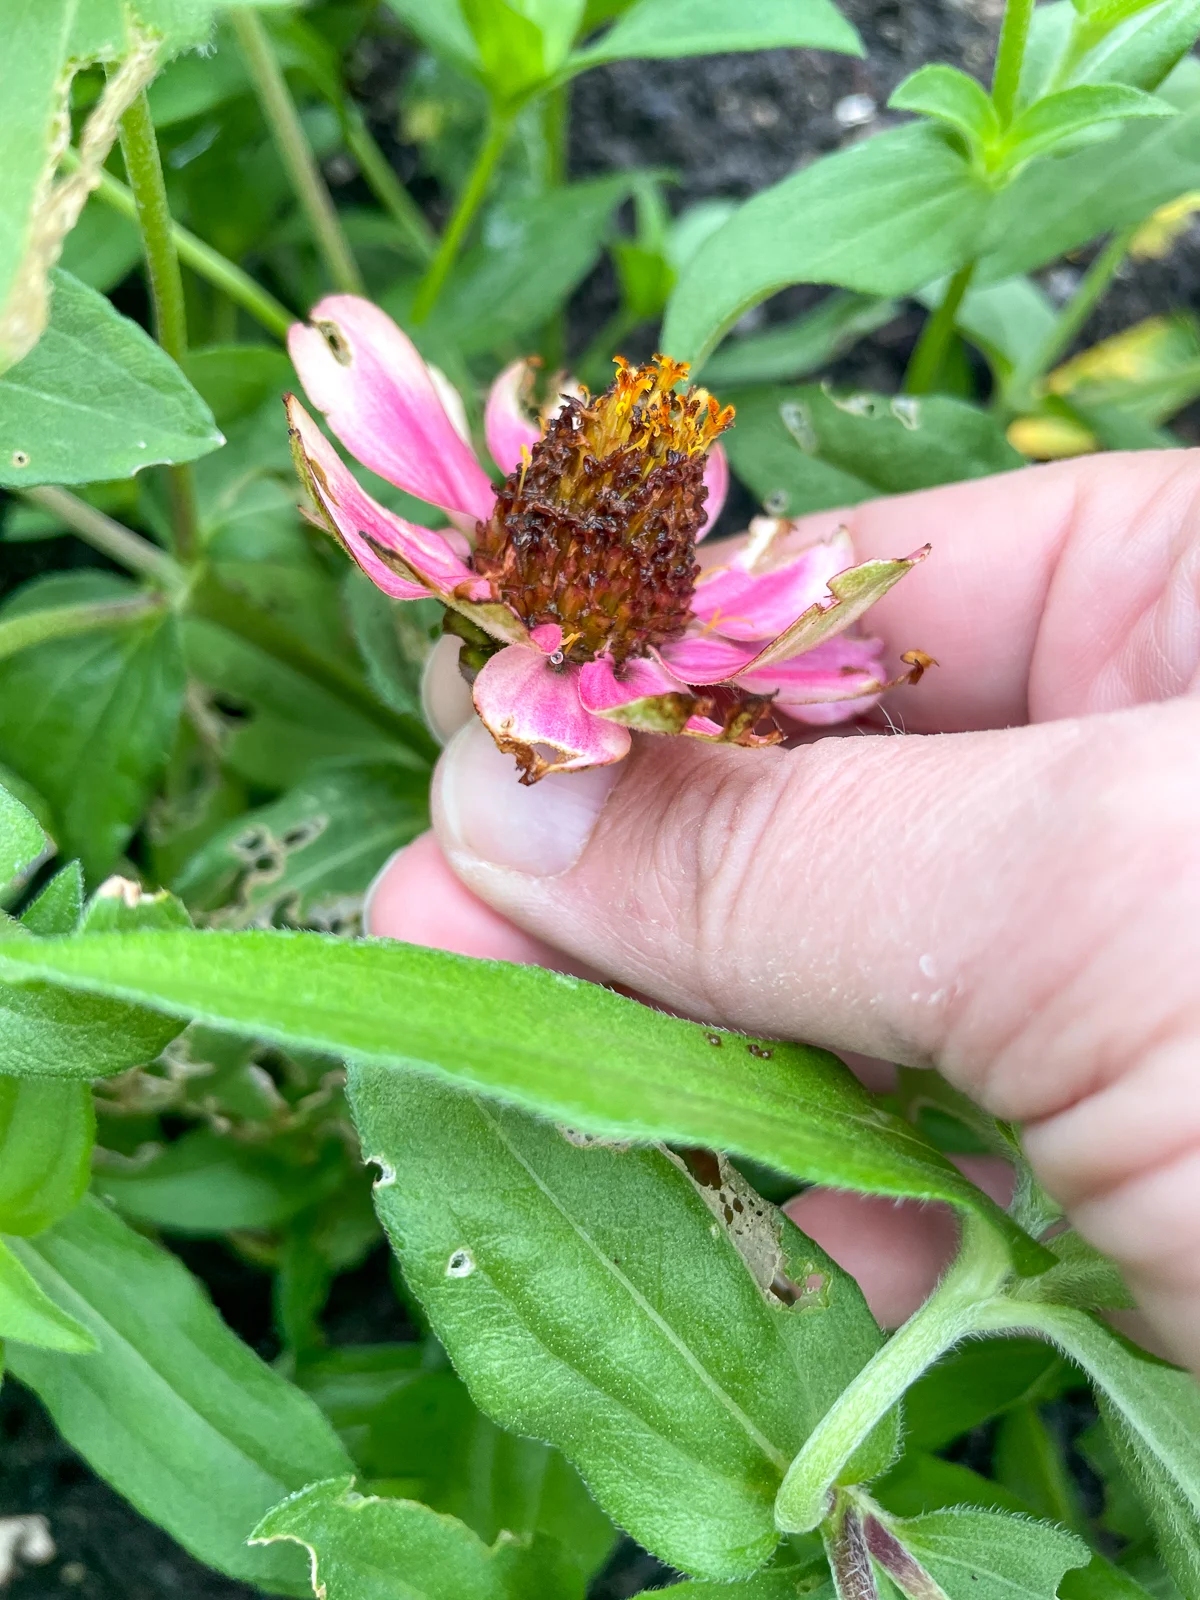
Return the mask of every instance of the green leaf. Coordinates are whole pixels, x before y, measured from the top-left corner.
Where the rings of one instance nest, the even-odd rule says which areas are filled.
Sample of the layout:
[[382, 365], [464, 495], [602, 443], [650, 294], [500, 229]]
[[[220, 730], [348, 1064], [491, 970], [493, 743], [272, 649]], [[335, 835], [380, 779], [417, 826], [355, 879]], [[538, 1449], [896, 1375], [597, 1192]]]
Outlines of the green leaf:
[[53, 848], [40, 824], [30, 811], [5, 788], [0, 787], [0, 893], [17, 885], [51, 853]]
[[0, 660], [38, 644], [112, 628], [138, 624], [163, 611], [163, 601], [156, 595], [134, 594], [110, 600], [86, 601], [73, 605], [54, 606], [25, 612], [0, 623]]
[[[35, 785], [53, 807], [58, 822], [57, 841], [64, 854], [79, 856], [92, 882], [108, 874], [145, 809], [168, 754], [182, 703], [184, 672], [178, 627], [173, 616], [155, 612], [139, 623], [55, 640], [29, 648], [0, 664], [0, 757]], [[54, 605], [131, 598], [138, 592], [122, 580], [99, 573], [54, 575], [27, 585], [7, 600], [0, 613], [4, 622]]]
[[1018, 1515], [1030, 1515], [1030, 1507], [993, 1479], [984, 1477], [959, 1462], [953, 1462], [910, 1446], [893, 1468], [870, 1486], [872, 1498], [891, 1512], [904, 1517], [918, 1516], [928, 1511], [972, 1505], [992, 1510], [1005, 1510]]
[[[125, 279], [143, 259], [141, 239], [136, 224], [97, 199], [93, 199], [85, 207], [76, 226], [66, 239], [59, 264], [63, 271], [105, 295]], [[199, 62], [201, 57], [188, 58]]]
[[[239, 344], [210, 346], [189, 350], [182, 367], [188, 379], [223, 428], [257, 411], [272, 399], [276, 400], [297, 381], [286, 352], [266, 345]], [[195, 57], [207, 71], [208, 62]]]
[[555, 1552], [525, 1546], [503, 1536], [490, 1548], [462, 1523], [413, 1501], [366, 1496], [355, 1491], [353, 1477], [312, 1484], [274, 1508], [255, 1528], [251, 1543], [262, 1546], [284, 1541], [301, 1545], [310, 1557], [313, 1593], [325, 1600], [520, 1600], [533, 1593], [548, 1600], [582, 1600], [582, 1584], [561, 1581]]
[[989, 165], [997, 172], [1006, 172], [1083, 132], [1106, 123], [1141, 118], [1165, 118], [1177, 115], [1177, 108], [1166, 101], [1137, 89], [1113, 84], [1086, 84], [1063, 89], [1036, 102], [1020, 113], [1001, 141], [997, 141], [989, 157]]
[[[1029, 278], [1019, 277], [967, 291], [955, 319], [958, 332], [983, 352], [992, 368], [1003, 380], [1019, 364], [1044, 347], [1057, 319], [1057, 312], [1043, 289]], [[931, 310], [941, 303], [947, 279], [920, 292], [918, 298]]]
[[699, 375], [706, 386], [719, 390], [724, 386], [795, 380], [809, 376], [864, 337], [893, 321], [900, 311], [897, 302], [873, 296], [834, 291], [814, 309], [794, 321], [727, 341], [706, 361]]
[[96, 1350], [96, 1341], [88, 1329], [62, 1309], [43, 1289], [5, 1242], [0, 1238], [0, 1339], [66, 1354], [84, 1354]]
[[1049, 1339], [1086, 1370], [1099, 1394], [1101, 1409], [1118, 1452], [1154, 1524], [1163, 1556], [1184, 1595], [1200, 1588], [1200, 1389], [1192, 1375], [1170, 1366], [1134, 1346], [1087, 1313], [1059, 1305], [1030, 1304], [1028, 1326]]
[[186, 907], [167, 890], [147, 892], [131, 879], [113, 876], [100, 886], [87, 905], [78, 931], [82, 934], [113, 933], [189, 928], [193, 925]]
[[386, 860], [428, 824], [426, 780], [397, 766], [346, 765], [315, 774], [275, 803], [247, 812], [213, 836], [175, 879], [174, 887], [190, 904], [208, 912], [224, 908], [217, 920], [223, 926], [265, 925], [277, 919], [328, 927], [356, 919], [364, 893]]
[[1178, 108], [1178, 116], [1131, 124], [1114, 137], [1052, 161], [1031, 163], [997, 196], [988, 225], [987, 244], [975, 280], [981, 285], [1033, 270], [1113, 229], [1140, 221], [1159, 206], [1200, 185], [1200, 62], [1185, 60], [1160, 91], [1162, 98]]
[[[604, 1510], [661, 1558], [698, 1575], [728, 1579], [750, 1575], [776, 1548], [773, 1502], [788, 1461], [840, 1390], [879, 1347], [882, 1340], [855, 1284], [730, 1169], [710, 1157], [696, 1181], [664, 1151], [617, 1149], [421, 1078], [356, 1066], [350, 1069], [350, 1098], [365, 1153], [382, 1168], [375, 1201], [410, 1284], [479, 1405], [506, 1428], [552, 1442], [575, 1464]], [[874, 1472], [887, 1465], [894, 1437], [886, 1427], [874, 1448]], [[653, 1228], [630, 1228], [638, 1217], [653, 1217]]]
[[52, 273], [54, 291], [49, 325], [34, 349], [0, 378], [0, 487], [21, 489], [48, 484], [73, 484], [128, 477], [154, 464], [191, 461], [217, 448], [223, 441], [210, 412], [178, 368], [141, 327], [119, 314], [103, 296], [63, 271]]
[[495, 207], [484, 220], [482, 242], [467, 253], [448, 280], [424, 333], [432, 349], [444, 342], [466, 357], [503, 347], [531, 334], [562, 304], [595, 264], [606, 236], [613, 211], [629, 192], [630, 178], [620, 175], [589, 180]]
[[77, 930], [83, 908], [83, 883], [82, 870], [78, 861], [73, 861], [61, 868], [22, 914], [21, 922], [28, 931], [37, 936], [50, 936], [70, 934]]
[[1006, 1338], [971, 1342], [956, 1349], [918, 1379], [905, 1395], [906, 1440], [917, 1449], [932, 1450], [942, 1449], [967, 1432], [1025, 1402], [1052, 1399], [1083, 1382], [1078, 1372], [1043, 1342], [1034, 1339]]
[[1156, 89], [1192, 47], [1200, 31], [1200, 0], [1166, 0], [1161, 4], [1140, 9], [1135, 16], [1109, 32], [1084, 58], [1072, 76], [1076, 82], [1118, 82], [1149, 91]]
[[745, 1581], [731, 1584], [700, 1580], [674, 1585], [676, 1600], [800, 1600], [835, 1600], [834, 1585], [829, 1581], [814, 1586], [812, 1570], [803, 1566], [764, 1571]]
[[889, 1530], [953, 1600], [1053, 1600], [1064, 1572], [1087, 1564], [1091, 1553], [1083, 1542], [1071, 1534], [1047, 1524], [991, 1511], [960, 1508], [935, 1512], [907, 1521], [887, 1521]]
[[949, 396], [834, 395], [825, 384], [788, 389], [772, 387], [722, 396], [737, 407], [737, 424], [725, 440], [734, 471], [773, 514], [787, 516], [860, 502], [870, 498], [1013, 469], [1023, 465], [1023, 457], [1009, 445], [999, 421], [991, 413]]
[[386, 0], [387, 5], [435, 55], [467, 72], [478, 73], [482, 64], [479, 51], [458, 0]]
[[1081, 1533], [1087, 1531], [1087, 1519], [1083, 1511], [1077, 1485], [1072, 1481], [1060, 1441], [1053, 1436], [1036, 1404], [1024, 1403], [1009, 1410], [1001, 1420], [996, 1432], [992, 1469], [997, 1480], [1027, 1504], [1038, 1516]]
[[931, 280], [958, 267], [978, 250], [980, 234], [991, 204], [991, 193], [942, 133], [926, 124], [913, 124], [880, 134], [818, 161], [752, 198], [705, 243], [684, 269], [667, 310], [661, 345], [675, 357], [700, 365], [722, 335], [746, 311], [780, 289], [799, 282], [834, 283], [860, 292], [886, 296], [912, 293]]
[[42, 1288], [92, 1332], [97, 1352], [79, 1363], [13, 1345], [8, 1352], [13, 1373], [37, 1392], [68, 1442], [137, 1509], [162, 1526], [199, 1560], [273, 1593], [307, 1595], [306, 1564], [298, 1551], [249, 1549], [244, 1542], [266, 1510], [304, 1483], [345, 1472], [350, 1465], [336, 1437], [313, 1403], [255, 1355], [223, 1323], [200, 1287], [177, 1259], [136, 1234], [98, 1202], [86, 1201], [51, 1231], [12, 1247]]
[[208, 1130], [199, 1128], [141, 1161], [99, 1162], [94, 1191], [132, 1221], [174, 1232], [212, 1237], [232, 1230], [265, 1230], [275, 1228], [324, 1197], [340, 1181], [343, 1171], [338, 1149], [326, 1149], [323, 1159], [301, 1165], [284, 1159], [284, 1153], [247, 1146]]
[[[459, 0], [462, 13], [474, 39], [479, 61], [478, 75], [496, 102], [516, 104], [544, 84], [558, 67], [570, 44], [570, 36], [563, 42], [561, 54], [554, 54], [549, 39], [531, 12], [538, 8], [539, 0]], [[579, 16], [579, 0], [564, 0], [562, 9], [567, 15], [568, 27]]]
[[15, 985], [32, 979], [140, 1002], [227, 1029], [390, 1067], [439, 1074], [598, 1134], [727, 1148], [794, 1175], [836, 1186], [951, 1203], [977, 1212], [1005, 1233], [1024, 1270], [1042, 1270], [1053, 1261], [911, 1126], [880, 1108], [835, 1056], [805, 1046], [756, 1040], [665, 1015], [598, 986], [542, 969], [482, 961], [389, 941], [342, 942], [315, 934], [252, 931], [113, 935], [62, 941], [9, 941], [0, 947], [0, 975]]
[[659, 59], [781, 48], [819, 48], [862, 57], [866, 53], [857, 32], [829, 0], [755, 0], [754, 6], [731, 7], [723, 0], [637, 0], [599, 41], [574, 55], [567, 66], [574, 73], [603, 62], [637, 58]]
[[972, 153], [980, 153], [998, 139], [1001, 130], [998, 116], [990, 96], [976, 80], [956, 68], [941, 64], [929, 64], [918, 69], [899, 84], [887, 101], [890, 108], [923, 114], [944, 123], [963, 136]]
[[85, 1083], [0, 1077], [0, 1234], [33, 1235], [54, 1224], [76, 1205], [88, 1187], [95, 1122], [90, 1086]]

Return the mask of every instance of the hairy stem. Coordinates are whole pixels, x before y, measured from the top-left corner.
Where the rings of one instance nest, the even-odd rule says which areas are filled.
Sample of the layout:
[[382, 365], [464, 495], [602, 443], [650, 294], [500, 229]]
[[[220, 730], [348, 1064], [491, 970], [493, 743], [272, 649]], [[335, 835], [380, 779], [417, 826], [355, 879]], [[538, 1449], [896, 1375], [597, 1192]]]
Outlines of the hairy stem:
[[276, 146], [333, 285], [343, 292], [362, 294], [364, 290], [361, 275], [343, 231], [338, 214], [318, 166], [267, 31], [258, 13], [250, 7], [237, 7], [229, 16], [255, 85], [259, 101]]
[[[180, 261], [227, 296], [277, 338], [284, 339], [297, 317], [243, 270], [177, 222], [172, 222], [171, 234]], [[108, 172], [101, 170], [95, 193], [101, 201], [130, 220], [137, 221], [137, 203], [131, 190]], [[67, 171], [79, 170], [79, 155], [73, 149], [65, 153], [63, 165]]]
[[1007, 0], [994, 69], [992, 87], [992, 98], [1002, 127], [1007, 128], [1013, 119], [1028, 36], [1035, 0]]
[[349, 105], [345, 112], [346, 143], [372, 192], [397, 226], [411, 252], [422, 262], [432, 261], [438, 241], [424, 215], [396, 174], [371, 133], [357, 106]]
[[178, 593], [186, 584], [186, 575], [183, 568], [168, 554], [157, 546], [68, 491], [57, 487], [43, 487], [22, 491], [23, 498], [54, 516], [92, 547], [128, 569], [149, 579], [168, 593]]
[[925, 1304], [895, 1333], [839, 1397], [813, 1431], [790, 1466], [776, 1501], [777, 1526], [789, 1532], [807, 1532], [818, 1527], [826, 1516], [829, 1490], [854, 1452], [912, 1384], [937, 1359], [979, 1326], [1001, 1298], [1002, 1288], [1011, 1274], [1011, 1262], [1004, 1241], [988, 1224], [968, 1215], [963, 1221], [963, 1241], [957, 1260]]
[[[162, 348], [177, 363], [182, 363], [187, 353], [187, 325], [183, 283], [154, 125], [145, 90], [141, 91], [121, 118], [120, 141], [140, 228], [153, 309], [155, 335]], [[199, 542], [198, 517], [193, 476], [189, 464], [183, 463], [166, 467], [171, 519], [176, 555], [184, 562], [194, 560]]]
[[412, 310], [413, 321], [420, 323], [427, 319], [458, 256], [470, 226], [488, 190], [495, 168], [507, 142], [511, 126], [511, 114], [493, 108], [489, 116], [487, 130], [474, 164], [447, 228], [440, 241], [435, 257], [418, 287]]
[[1129, 246], [1140, 225], [1136, 222], [1113, 234], [1108, 243], [1088, 268], [1071, 299], [1060, 313], [1047, 338], [1027, 362], [1017, 367], [1010, 378], [1005, 398], [1009, 411], [1024, 411], [1035, 403], [1041, 380], [1073, 343], [1107, 289], [1128, 253]]
[[912, 395], [934, 392], [953, 337], [957, 315], [975, 269], [976, 261], [969, 261], [953, 276], [937, 309], [927, 318], [905, 375], [903, 389]]

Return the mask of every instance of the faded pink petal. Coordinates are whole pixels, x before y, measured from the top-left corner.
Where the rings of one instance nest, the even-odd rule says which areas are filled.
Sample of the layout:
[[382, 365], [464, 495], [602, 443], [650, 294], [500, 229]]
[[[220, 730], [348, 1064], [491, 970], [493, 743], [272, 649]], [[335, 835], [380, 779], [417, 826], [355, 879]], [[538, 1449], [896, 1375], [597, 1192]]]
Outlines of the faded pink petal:
[[704, 480], [708, 493], [705, 507], [707, 519], [695, 536], [699, 543], [715, 525], [723, 508], [728, 492], [730, 473], [727, 454], [719, 441], [712, 446], [705, 465]]
[[731, 639], [768, 641], [783, 631], [810, 606], [829, 599], [828, 581], [853, 564], [853, 552], [847, 537], [811, 545], [791, 561], [775, 569], [756, 572], [746, 564], [747, 551], [740, 552], [729, 566], [708, 569], [701, 574], [692, 602], [693, 613], [710, 628]]
[[850, 638], [843, 635], [829, 640], [804, 654], [778, 663], [759, 672], [746, 672], [738, 677], [739, 686], [751, 693], [773, 696], [775, 706], [791, 714], [793, 707], [852, 700], [881, 693], [888, 685], [883, 663], [883, 644], [881, 640]]
[[850, 721], [867, 714], [878, 704], [883, 690], [878, 693], [848, 700], [800, 705], [778, 705], [778, 711], [789, 720], [811, 726], [828, 726]]
[[489, 451], [496, 464], [506, 476], [521, 465], [524, 451], [529, 453], [541, 437], [541, 430], [528, 414], [522, 400], [530, 392], [532, 381], [532, 364], [525, 358], [512, 363], [501, 372], [491, 386], [485, 410], [485, 433]]
[[[359, 484], [295, 396], [288, 395], [286, 405], [297, 467], [328, 527], [377, 586], [396, 599], [415, 599], [432, 593], [442, 598], [455, 593], [472, 601], [491, 600], [491, 585], [469, 569], [440, 533], [403, 520], [376, 502]], [[399, 559], [389, 564], [386, 553]]]
[[696, 705], [696, 698], [658, 662], [650, 658], [634, 658], [625, 663], [618, 675], [610, 658], [600, 657], [585, 664], [580, 668], [579, 693], [583, 707], [594, 714], [642, 731], [662, 733], [681, 732]]
[[363, 464], [393, 484], [442, 509], [473, 520], [489, 517], [496, 497], [492, 485], [446, 410], [433, 377], [410, 340], [382, 310], [356, 295], [332, 295], [314, 306], [310, 325], [295, 324], [289, 332], [289, 352], [313, 404], [325, 414], [334, 433]]
[[628, 752], [632, 741], [629, 729], [591, 713], [582, 706], [579, 693], [579, 667], [553, 667], [541, 652], [523, 645], [509, 645], [490, 658], [474, 680], [473, 697], [476, 710], [501, 750], [514, 754], [522, 771], [522, 782], [531, 783], [550, 773], [570, 771], [620, 761]]
[[754, 659], [760, 648], [755, 644], [737, 644], [714, 633], [689, 635], [661, 647], [658, 653], [666, 667], [687, 684], [700, 685], [730, 681]]

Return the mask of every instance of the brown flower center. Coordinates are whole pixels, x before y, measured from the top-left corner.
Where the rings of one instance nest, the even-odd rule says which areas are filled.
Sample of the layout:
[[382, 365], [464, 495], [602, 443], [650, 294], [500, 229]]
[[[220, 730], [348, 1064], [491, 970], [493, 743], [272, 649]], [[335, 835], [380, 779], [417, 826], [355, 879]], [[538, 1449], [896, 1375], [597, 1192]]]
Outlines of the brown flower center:
[[696, 575], [695, 538], [705, 518], [704, 464], [709, 448], [734, 417], [701, 388], [677, 394], [674, 386], [687, 376], [688, 366], [658, 355], [651, 365], [635, 369], [619, 358], [616, 382], [600, 397], [568, 400], [523, 464], [506, 478], [490, 520], [478, 526], [474, 567], [494, 583], [500, 598], [531, 626], [553, 622], [563, 627], [565, 658], [580, 663], [608, 651], [618, 663], [680, 636], [687, 625]]

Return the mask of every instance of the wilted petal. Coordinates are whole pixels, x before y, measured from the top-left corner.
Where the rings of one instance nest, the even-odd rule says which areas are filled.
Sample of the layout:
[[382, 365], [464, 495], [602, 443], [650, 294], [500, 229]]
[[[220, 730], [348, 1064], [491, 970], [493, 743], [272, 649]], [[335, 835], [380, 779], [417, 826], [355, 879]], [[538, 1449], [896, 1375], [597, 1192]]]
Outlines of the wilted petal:
[[647, 732], [673, 734], [681, 732], [697, 706], [697, 699], [659, 663], [647, 658], [635, 658], [624, 664], [618, 677], [610, 658], [602, 657], [587, 663], [580, 668], [579, 693], [581, 702], [586, 710], [624, 726]]
[[843, 701], [833, 701], [800, 705], [782, 704], [778, 706], [779, 713], [788, 720], [810, 726], [829, 726], [847, 722], [866, 715], [876, 707], [883, 693], [882, 689], [878, 693]]
[[750, 641], [774, 639], [812, 606], [829, 599], [829, 580], [852, 565], [853, 551], [847, 536], [840, 533], [830, 540], [813, 544], [790, 561], [771, 570], [754, 570], [752, 547], [743, 548], [729, 566], [710, 568], [701, 574], [692, 602], [694, 616], [727, 638]]
[[354, 295], [332, 295], [314, 306], [310, 325], [295, 324], [289, 334], [289, 352], [313, 404], [325, 414], [334, 433], [361, 462], [388, 481], [430, 503], [472, 520], [488, 518], [495, 500], [494, 489], [446, 409], [435, 380], [413, 344], [384, 311]]
[[490, 658], [477, 675], [472, 694], [478, 714], [501, 750], [514, 755], [521, 770], [521, 781], [529, 785], [549, 773], [571, 771], [618, 761], [628, 753], [632, 741], [628, 729], [587, 711], [579, 700], [579, 667], [554, 667], [538, 649], [511, 644]]
[[730, 472], [727, 454], [719, 441], [712, 446], [705, 465], [704, 482], [708, 492], [705, 508], [707, 519], [695, 536], [698, 543], [716, 524], [728, 494]]
[[662, 646], [658, 653], [667, 668], [685, 683], [694, 685], [715, 684], [730, 681], [755, 658], [759, 647], [754, 644], [738, 644], [712, 633], [687, 635], [681, 639]]
[[285, 397], [296, 467], [327, 527], [378, 587], [396, 599], [413, 599], [432, 593], [442, 598], [456, 593], [464, 600], [487, 601], [493, 598], [490, 583], [473, 573], [439, 533], [403, 520], [376, 502], [360, 485], [294, 395]]
[[485, 410], [485, 433], [489, 451], [500, 470], [507, 476], [521, 465], [524, 452], [530, 452], [541, 436], [541, 429], [529, 416], [524, 403], [532, 388], [533, 364], [526, 358], [512, 363], [501, 372], [491, 386]]
[[740, 688], [753, 693], [773, 696], [773, 706], [791, 714], [793, 707], [852, 700], [878, 695], [889, 686], [883, 663], [883, 641], [876, 639], [861, 639], [842, 636], [827, 641], [812, 650], [762, 670], [742, 673], [737, 680]]

